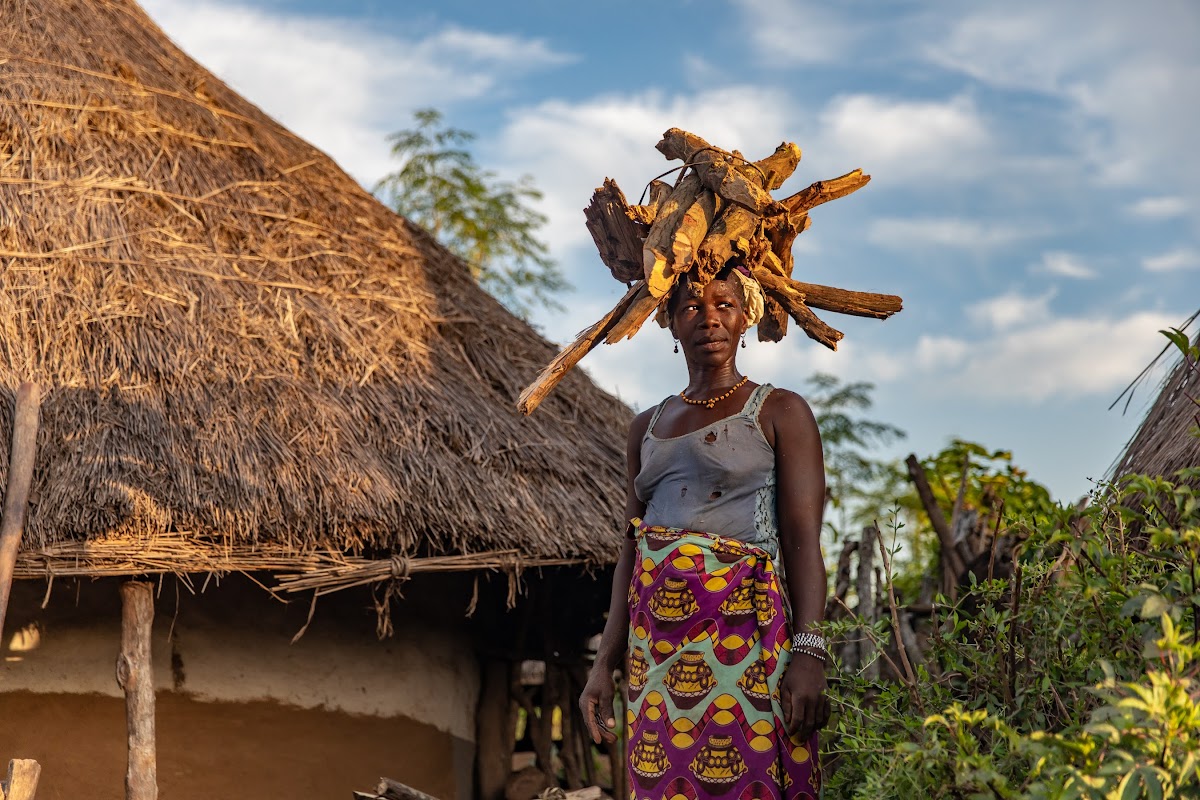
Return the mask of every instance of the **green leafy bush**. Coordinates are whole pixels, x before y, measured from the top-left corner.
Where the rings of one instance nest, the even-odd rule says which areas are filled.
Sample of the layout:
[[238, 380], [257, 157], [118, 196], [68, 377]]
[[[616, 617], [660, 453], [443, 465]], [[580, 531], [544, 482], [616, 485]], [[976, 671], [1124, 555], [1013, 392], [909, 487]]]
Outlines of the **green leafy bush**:
[[[1200, 475], [1200, 469], [1181, 472], [1175, 481], [1134, 476], [1104, 488], [1085, 511], [1049, 509], [1037, 499], [1018, 514], [1006, 514], [1007, 529], [1021, 538], [1012, 578], [974, 581], [954, 606], [939, 602], [930, 621], [927, 640], [920, 652], [899, 652], [886, 619], [864, 632], [882, 645], [885, 677], [871, 682], [858, 673], [841, 675], [830, 683], [837, 714], [826, 741], [826, 798], [1200, 798], [1197, 756], [1200, 749], [1200, 498], [1190, 486]], [[863, 634], [854, 618], [828, 625], [834, 638]], [[915, 679], [894, 664], [908, 656]]]

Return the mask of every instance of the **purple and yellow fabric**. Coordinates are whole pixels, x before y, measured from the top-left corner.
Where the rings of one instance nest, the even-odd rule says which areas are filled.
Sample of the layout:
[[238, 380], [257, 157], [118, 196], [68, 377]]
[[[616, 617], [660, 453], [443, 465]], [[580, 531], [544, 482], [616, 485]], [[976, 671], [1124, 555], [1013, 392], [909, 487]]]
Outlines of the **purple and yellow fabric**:
[[628, 597], [630, 628], [627, 656], [627, 729], [630, 800], [694, 800], [717, 797], [733, 800], [795, 800], [819, 797], [820, 787], [816, 733], [807, 742], [790, 738], [785, 731], [777, 688], [790, 657], [790, 628], [772, 560], [766, 551], [739, 541], [702, 532], [647, 526], [635, 518], [638, 553]]

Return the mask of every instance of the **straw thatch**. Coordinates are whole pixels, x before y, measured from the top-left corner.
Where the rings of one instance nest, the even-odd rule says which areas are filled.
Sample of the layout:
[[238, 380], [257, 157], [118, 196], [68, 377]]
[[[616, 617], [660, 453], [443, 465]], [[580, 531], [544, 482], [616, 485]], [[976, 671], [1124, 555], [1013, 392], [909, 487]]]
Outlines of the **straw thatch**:
[[[9, 396], [21, 380], [37, 380], [46, 390], [26, 545], [31, 550], [120, 540], [141, 542], [180, 572], [196, 565], [197, 546], [176, 548], [177, 538], [279, 570], [282, 561], [309, 568], [301, 553], [328, 550], [372, 557], [499, 553], [537, 559], [609, 560], [617, 537], [627, 408], [580, 375], [567, 382], [535, 425], [513, 409], [521, 388], [555, 349], [476, 286], [462, 262], [375, 200], [329, 159], [240, 97], [177, 49], [132, 1], [18, 0], [4, 5], [0, 53], [0, 383]], [[0, 486], [5, 477], [12, 402], [0, 398]], [[172, 547], [147, 544], [166, 535]]]
[[[1163, 382], [1158, 396], [1139, 428], [1126, 447], [1114, 470], [1115, 477], [1136, 473], [1150, 475], [1171, 476], [1181, 469], [1200, 466], [1200, 438], [1189, 434], [1197, 425], [1197, 416], [1200, 412], [1196, 400], [1200, 400], [1200, 366], [1180, 358]], [[1193, 345], [1200, 345], [1200, 332], [1193, 341]], [[1178, 352], [1173, 347], [1167, 352]]]

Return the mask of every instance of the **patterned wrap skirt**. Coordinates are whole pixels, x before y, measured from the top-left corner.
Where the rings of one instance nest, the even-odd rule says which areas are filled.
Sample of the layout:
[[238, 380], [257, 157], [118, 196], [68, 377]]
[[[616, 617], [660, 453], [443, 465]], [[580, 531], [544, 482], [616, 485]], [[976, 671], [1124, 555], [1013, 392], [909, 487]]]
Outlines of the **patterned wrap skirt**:
[[638, 553], [628, 597], [630, 628], [627, 656], [627, 729], [630, 800], [695, 800], [718, 797], [733, 800], [788, 800], [820, 797], [820, 781], [815, 732], [806, 742], [786, 734], [777, 686], [790, 659], [790, 627], [770, 554], [747, 543], [701, 532], [648, 526], [635, 519]]

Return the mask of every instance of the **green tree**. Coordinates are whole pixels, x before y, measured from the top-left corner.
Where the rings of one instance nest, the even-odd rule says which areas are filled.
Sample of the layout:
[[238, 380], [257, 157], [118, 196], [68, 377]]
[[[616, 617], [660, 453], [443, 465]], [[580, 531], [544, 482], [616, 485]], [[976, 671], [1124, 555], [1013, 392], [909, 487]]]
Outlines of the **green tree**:
[[822, 437], [829, 503], [837, 513], [837, 524], [827, 521], [835, 541], [851, 527], [868, 524], [885, 516], [897, 497], [905, 493], [902, 474], [895, 463], [872, 455], [872, 449], [885, 446], [905, 437], [905, 432], [898, 427], [862, 416], [872, 407], [871, 393], [875, 386], [868, 382], [841, 383], [837, 377], [823, 373], [816, 373], [808, 379], [809, 387], [806, 397], [814, 413]]
[[393, 156], [403, 162], [400, 169], [385, 176], [375, 187], [375, 192], [401, 215], [427, 229], [438, 240], [467, 263], [477, 281], [515, 313], [526, 318], [534, 305], [561, 310], [553, 295], [570, 287], [536, 233], [548, 220], [532, 206], [543, 197], [527, 175], [515, 183], [504, 181], [476, 164], [468, 146], [476, 137], [470, 132], [444, 125], [441, 113], [433, 108], [415, 111], [415, 127], [389, 135]]

